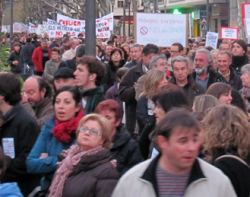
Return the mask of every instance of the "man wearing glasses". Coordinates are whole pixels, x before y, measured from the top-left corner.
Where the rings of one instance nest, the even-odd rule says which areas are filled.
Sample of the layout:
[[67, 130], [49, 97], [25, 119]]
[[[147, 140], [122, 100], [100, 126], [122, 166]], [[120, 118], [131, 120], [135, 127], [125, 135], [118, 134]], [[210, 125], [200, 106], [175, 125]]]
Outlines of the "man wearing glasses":
[[[173, 43], [171, 46], [170, 50], [170, 54], [171, 56], [168, 60], [168, 65], [172, 65], [171, 64], [171, 63], [174, 57], [181, 56], [183, 55], [184, 48], [182, 44], [178, 43]], [[169, 66], [168, 70], [169, 69], [171, 72], [172, 70], [171, 66]]]

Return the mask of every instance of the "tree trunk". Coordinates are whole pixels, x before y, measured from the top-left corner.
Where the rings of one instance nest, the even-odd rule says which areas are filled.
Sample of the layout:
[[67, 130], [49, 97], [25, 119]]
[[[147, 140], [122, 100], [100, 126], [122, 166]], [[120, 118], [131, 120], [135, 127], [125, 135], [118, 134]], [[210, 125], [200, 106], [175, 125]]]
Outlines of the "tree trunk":
[[[3, 20], [2, 22], [3, 18], [3, 1], [5, 0], [0, 0], [0, 33], [2, 32], [2, 28]], [[0, 39], [3, 39], [1, 37], [0, 35]]]
[[239, 35], [239, 39], [242, 39], [246, 41], [245, 29], [242, 25], [242, 13], [241, 4], [247, 2], [244, 0], [238, 0], [238, 18], [237, 22], [238, 20]]

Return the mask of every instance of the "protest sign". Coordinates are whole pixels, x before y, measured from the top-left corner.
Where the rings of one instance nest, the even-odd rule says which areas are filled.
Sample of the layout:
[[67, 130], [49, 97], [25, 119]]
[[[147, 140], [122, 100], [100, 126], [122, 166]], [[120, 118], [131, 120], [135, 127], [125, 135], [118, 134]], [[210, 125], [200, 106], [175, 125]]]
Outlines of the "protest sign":
[[206, 36], [206, 42], [205, 46], [209, 46], [215, 49], [217, 48], [217, 45], [219, 34], [214, 32], [208, 32]]
[[238, 39], [238, 28], [222, 27], [221, 28], [221, 39], [225, 39], [234, 40]]
[[29, 33], [36, 33], [37, 27], [39, 26], [36, 26], [36, 25], [29, 22]]
[[170, 46], [176, 42], [181, 43], [184, 47], [186, 46], [187, 38], [187, 33], [188, 29], [187, 22], [187, 15], [160, 14], [142, 13], [136, 13], [136, 29], [135, 33], [136, 41], [138, 44], [145, 45], [149, 43], [152, 43], [158, 46], [163, 46], [161, 47]]
[[36, 32], [39, 36], [40, 34], [43, 35], [48, 34], [49, 33], [48, 26], [49, 25], [43, 25], [39, 24], [36, 30]]
[[2, 28], [2, 32], [6, 32], [4, 33], [10, 32], [10, 25], [3, 25]]
[[250, 18], [250, 3], [243, 3], [241, 4], [242, 6], [242, 25], [245, 26], [245, 19]]
[[109, 28], [112, 32], [113, 31], [114, 23], [114, 14], [112, 13], [109, 14], [102, 17], [100, 18], [109, 24]]
[[28, 26], [24, 25], [26, 24], [20, 23], [15, 22], [13, 25], [13, 32], [18, 32], [19, 33], [28, 31]]

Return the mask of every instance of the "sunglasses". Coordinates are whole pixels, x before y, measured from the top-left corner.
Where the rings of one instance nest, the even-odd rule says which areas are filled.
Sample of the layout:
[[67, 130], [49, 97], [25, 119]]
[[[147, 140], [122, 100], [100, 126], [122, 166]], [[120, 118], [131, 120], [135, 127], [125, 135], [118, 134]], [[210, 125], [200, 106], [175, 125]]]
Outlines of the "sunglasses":
[[86, 127], [82, 127], [78, 130], [80, 130], [80, 132], [87, 133], [89, 131], [90, 134], [93, 135], [99, 135], [102, 133], [99, 131], [94, 129], [90, 129]]

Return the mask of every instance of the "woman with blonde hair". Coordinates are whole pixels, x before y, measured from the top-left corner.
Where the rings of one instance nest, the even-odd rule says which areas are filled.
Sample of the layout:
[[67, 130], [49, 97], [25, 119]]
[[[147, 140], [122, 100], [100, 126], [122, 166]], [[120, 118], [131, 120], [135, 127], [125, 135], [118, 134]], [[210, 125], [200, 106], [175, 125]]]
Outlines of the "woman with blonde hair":
[[77, 196], [100, 197], [107, 197], [111, 196], [113, 190], [116, 185], [119, 175], [114, 166], [110, 163], [110, 159], [111, 133], [111, 127], [110, 123], [106, 118], [96, 114], [91, 114], [84, 117], [80, 122], [76, 132], [77, 140], [77, 144], [70, 147], [70, 149], [63, 152], [62, 156], [65, 157], [59, 165], [59, 167], [55, 174], [54, 179], [49, 190], [49, 197], [72, 197]]
[[195, 97], [193, 105], [193, 108], [192, 108], [194, 112], [200, 112], [204, 114], [205, 116], [205, 114], [208, 108], [209, 109], [210, 109], [218, 105], [219, 105], [219, 103], [218, 99], [211, 95], [202, 95]]
[[250, 163], [250, 127], [247, 116], [243, 111], [236, 107], [229, 105], [220, 105], [213, 108], [206, 116], [202, 121], [204, 132], [204, 151], [206, 155], [206, 159], [224, 172], [228, 176], [232, 183], [236, 192], [238, 197], [249, 197], [250, 191], [249, 183], [250, 181], [250, 171], [249, 167]]
[[146, 125], [154, 125], [155, 123], [155, 117], [153, 116], [153, 112], [154, 104], [152, 100], [153, 97], [157, 91], [168, 83], [165, 72], [160, 70], [150, 70], [152, 71], [148, 71], [145, 77], [145, 81], [144, 85], [143, 92], [137, 103], [137, 119], [139, 127], [139, 133], [141, 133], [145, 126]]

